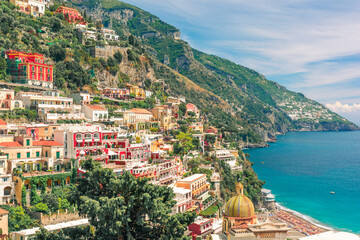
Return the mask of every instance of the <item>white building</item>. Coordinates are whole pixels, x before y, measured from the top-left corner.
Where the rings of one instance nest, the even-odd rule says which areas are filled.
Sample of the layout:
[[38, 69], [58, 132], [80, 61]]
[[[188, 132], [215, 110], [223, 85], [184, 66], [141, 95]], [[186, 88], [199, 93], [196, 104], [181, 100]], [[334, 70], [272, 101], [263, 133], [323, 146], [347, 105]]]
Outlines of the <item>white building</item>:
[[45, 12], [46, 1], [44, 0], [28, 0], [28, 2], [29, 6], [30, 6], [34, 9], [33, 14], [35, 16], [40, 16], [44, 14]]
[[82, 111], [85, 115], [85, 117], [91, 121], [101, 121], [106, 120], [109, 118], [108, 115], [108, 111], [104, 106], [100, 105], [83, 105], [82, 107]]
[[103, 28], [101, 31], [103, 35], [105, 40], [110, 41], [116, 41], [120, 38], [119, 37], [115, 32], [114, 30], [106, 28]]
[[81, 107], [80, 105], [75, 105], [72, 98], [60, 97], [58, 92], [48, 92], [43, 95], [41, 93], [25, 92], [21, 92], [17, 94], [17, 98], [21, 100], [26, 108], [30, 109], [34, 108], [37, 109], [40, 119], [47, 121], [54, 122], [60, 119], [68, 119], [66, 120], [74, 119], [78, 120], [82, 117], [76, 113], [80, 113]]
[[172, 214], [175, 214], [184, 212], [191, 207], [192, 203], [192, 199], [191, 190], [189, 189], [181, 188], [177, 187], [173, 187], [173, 191], [175, 195], [174, 201], [175, 200], [176, 200], [176, 204], [175, 205], [172, 209]]
[[11, 174], [7, 174], [7, 170], [8, 166], [7, 161], [7, 156], [0, 156], [0, 204], [5, 204], [10, 203], [14, 196], [14, 188], [12, 180], [12, 176]]
[[[89, 223], [88, 219], [81, 219], [73, 221], [59, 223], [57, 224], [44, 226], [44, 228], [48, 231], [52, 232], [53, 231], [58, 231], [67, 228], [71, 228], [76, 227], [89, 225]], [[28, 240], [32, 238], [40, 229], [38, 226], [37, 228], [27, 229], [11, 233], [11, 239], [14, 240]]]

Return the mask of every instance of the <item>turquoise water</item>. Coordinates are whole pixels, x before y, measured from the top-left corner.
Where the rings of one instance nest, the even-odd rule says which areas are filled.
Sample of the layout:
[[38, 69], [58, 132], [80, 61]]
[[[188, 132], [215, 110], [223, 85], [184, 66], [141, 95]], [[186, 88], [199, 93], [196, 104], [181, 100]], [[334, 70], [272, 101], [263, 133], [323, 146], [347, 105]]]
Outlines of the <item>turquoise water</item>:
[[[265, 188], [271, 189], [276, 198], [277, 202], [283, 206], [294, 210], [302, 214], [308, 215], [326, 225], [336, 229], [360, 233], [360, 131], [356, 132], [308, 132], [290, 133], [284, 136], [278, 136], [278, 142], [271, 144], [270, 148], [254, 149], [244, 150], [251, 155], [250, 159], [254, 164], [254, 169], [260, 179], [266, 181]], [[336, 194], [330, 194], [330, 190], [336, 192]]]

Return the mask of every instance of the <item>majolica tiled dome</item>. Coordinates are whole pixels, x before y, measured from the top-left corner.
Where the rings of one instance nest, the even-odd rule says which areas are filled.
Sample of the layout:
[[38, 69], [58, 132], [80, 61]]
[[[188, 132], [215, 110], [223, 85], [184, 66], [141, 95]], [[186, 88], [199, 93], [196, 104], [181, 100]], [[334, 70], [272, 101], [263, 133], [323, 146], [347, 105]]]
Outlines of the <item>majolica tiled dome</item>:
[[251, 218], [255, 216], [255, 211], [254, 206], [251, 200], [243, 194], [243, 185], [239, 182], [236, 187], [238, 191], [238, 195], [233, 197], [226, 203], [225, 208], [225, 216], [231, 217], [242, 218]]

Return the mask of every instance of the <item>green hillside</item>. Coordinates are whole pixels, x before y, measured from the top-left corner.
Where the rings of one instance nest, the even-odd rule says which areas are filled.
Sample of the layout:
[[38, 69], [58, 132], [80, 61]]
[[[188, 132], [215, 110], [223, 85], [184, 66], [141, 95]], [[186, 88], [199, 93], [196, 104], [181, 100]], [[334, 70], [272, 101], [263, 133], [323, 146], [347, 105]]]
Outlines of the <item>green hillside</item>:
[[[51, 6], [42, 17], [36, 18], [17, 11], [15, 7], [7, 1], [1, 0], [0, 17], [0, 42], [1, 50], [8, 49], [37, 52], [45, 55], [48, 61], [55, 63], [55, 86], [66, 94], [85, 89], [96, 93], [99, 85], [120, 86], [126, 83], [144, 84], [144, 80], [158, 80], [166, 82], [164, 90], [151, 86], [156, 96], [184, 95], [188, 102], [194, 103], [201, 109], [209, 123], [221, 129], [226, 141], [237, 141], [243, 146], [264, 144], [264, 141], [274, 140], [276, 135], [291, 131], [354, 130], [358, 127], [315, 101], [308, 99], [301, 94], [289, 91], [284, 87], [267, 79], [255, 71], [222, 58], [204, 53], [192, 48], [184, 41], [180, 39], [180, 33], [177, 28], [166, 23], [155, 16], [132, 5], [114, 0], [94, 0], [86, 1], [74, 0], [70, 2], [55, 1], [55, 5]], [[61, 4], [78, 8], [90, 26], [103, 25], [114, 29], [122, 39], [110, 44], [121, 50], [117, 56], [101, 57], [92, 57], [88, 50], [95, 46], [106, 46], [102, 39], [86, 41], [74, 26], [64, 21], [63, 16], [54, 14], [54, 10]], [[10, 81], [9, 77], [0, 69], [0, 80]]]

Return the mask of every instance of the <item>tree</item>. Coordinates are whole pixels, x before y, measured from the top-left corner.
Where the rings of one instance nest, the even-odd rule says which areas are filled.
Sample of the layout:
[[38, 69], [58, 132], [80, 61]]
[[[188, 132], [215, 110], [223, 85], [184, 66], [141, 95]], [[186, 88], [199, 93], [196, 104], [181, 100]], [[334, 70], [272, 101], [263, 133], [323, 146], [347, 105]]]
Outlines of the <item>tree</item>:
[[152, 80], [147, 78], [144, 82], [145, 87], [148, 89], [150, 88], [152, 83], [151, 81]]
[[51, 232], [47, 231], [45, 228], [41, 227], [39, 232], [38, 230], [36, 234], [36, 235], [31, 238], [33, 240], [97, 240], [94, 236], [94, 230], [92, 226], [82, 226], [84, 227], [80, 227], [66, 228], [59, 231], [55, 231]]
[[148, 178], [136, 178], [126, 171], [121, 175], [117, 177], [111, 169], [103, 169], [100, 164], [96, 163], [92, 160], [88, 160], [82, 165], [86, 172], [83, 178], [79, 178], [76, 187], [74, 188], [70, 197], [70, 201], [77, 204], [80, 213], [85, 214], [89, 217], [91, 225], [95, 227], [95, 235], [96, 239], [182, 239], [187, 226], [194, 220], [195, 214], [186, 212], [170, 216], [171, 210], [175, 203], [173, 199], [174, 195], [170, 188], [163, 186], [158, 186], [148, 183]]
[[48, 206], [44, 203], [39, 203], [37, 204], [30, 209], [34, 212], [39, 212], [48, 213], [49, 211], [49, 210]]
[[66, 49], [62, 48], [58, 43], [56, 44], [54, 44], [49, 47], [49, 51], [50, 57], [54, 59], [56, 62], [63, 61], [66, 57]]
[[51, 212], [54, 212], [58, 210], [59, 208], [59, 198], [55, 196], [52, 194], [46, 194], [42, 196], [44, 197], [43, 198], [42, 202], [46, 204]]
[[193, 139], [192, 138], [190, 133], [188, 133], [180, 132], [176, 137], [179, 141], [179, 145], [181, 148], [180, 154], [185, 154], [191, 150], [194, 146], [192, 142]]
[[9, 211], [9, 232], [17, 231], [30, 228], [37, 227], [38, 225], [37, 221], [33, 220], [30, 216], [26, 214], [26, 213], [22, 206], [14, 207], [7, 205], [3, 205], [0, 207], [8, 211]]
[[121, 55], [120, 51], [118, 51], [114, 54], [114, 58], [118, 64], [122, 62], [122, 53]]
[[187, 110], [186, 105], [183, 103], [182, 102], [179, 106], [179, 113], [180, 117], [184, 116]]

